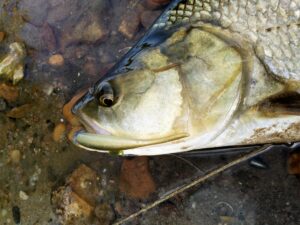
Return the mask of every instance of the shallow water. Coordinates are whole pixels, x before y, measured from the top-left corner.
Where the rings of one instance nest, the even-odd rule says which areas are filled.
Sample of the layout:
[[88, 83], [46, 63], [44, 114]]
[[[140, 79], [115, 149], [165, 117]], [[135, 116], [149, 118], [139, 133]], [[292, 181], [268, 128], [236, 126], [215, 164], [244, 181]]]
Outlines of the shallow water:
[[[128, 196], [129, 191], [120, 191], [122, 180], [122, 163], [124, 159], [119, 157], [88, 152], [72, 145], [65, 136], [59, 141], [53, 141], [53, 132], [57, 124], [65, 122], [62, 113], [63, 105], [80, 90], [84, 90], [100, 78], [142, 35], [160, 12], [161, 8], [147, 5], [141, 0], [86, 1], [74, 0], [30, 0], [2, 1], [0, 3], [0, 31], [5, 32], [5, 38], [0, 43], [0, 55], [6, 54], [10, 43], [17, 41], [25, 44], [27, 55], [25, 61], [25, 78], [15, 86], [19, 95], [13, 102], [1, 99], [0, 120], [0, 224], [62, 224], [76, 224], [76, 222], [61, 220], [66, 211], [60, 212], [63, 203], [53, 198], [59, 188], [68, 186], [67, 177], [83, 163], [97, 173], [96, 186], [100, 191], [91, 196], [95, 201], [92, 205], [92, 218], [84, 218], [77, 224], [108, 224], [125, 217], [182, 185], [203, 174], [227, 163], [240, 155], [200, 157], [166, 156], [148, 158], [150, 174], [155, 184], [154, 192], [149, 197], [145, 196], [138, 200]], [[276, 148], [261, 157], [270, 167], [263, 169], [252, 167], [247, 162], [210, 180], [203, 185], [177, 196], [133, 220], [128, 224], [291, 224], [300, 224], [299, 210], [300, 182], [296, 176], [288, 175], [286, 167], [287, 155], [286, 149]], [[65, 61], [61, 65], [57, 62], [53, 63], [48, 60], [55, 54], [61, 55]], [[109, 206], [99, 215], [94, 209], [104, 205]], [[8, 114], [14, 109], [25, 105], [17, 114]], [[135, 170], [126, 170], [128, 176], [134, 176]], [[141, 190], [143, 179], [137, 181]], [[119, 27], [124, 22], [126, 29]], [[84, 199], [89, 197], [79, 195]]]

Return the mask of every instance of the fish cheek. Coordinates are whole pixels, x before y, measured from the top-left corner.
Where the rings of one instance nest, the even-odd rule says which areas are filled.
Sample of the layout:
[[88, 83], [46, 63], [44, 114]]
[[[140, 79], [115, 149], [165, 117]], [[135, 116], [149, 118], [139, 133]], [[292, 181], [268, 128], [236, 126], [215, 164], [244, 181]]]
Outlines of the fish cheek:
[[112, 107], [112, 110], [115, 115], [115, 121], [112, 121], [115, 136], [118, 135], [141, 139], [149, 139], [160, 138], [174, 134], [173, 126], [176, 120], [181, 114], [182, 97], [181, 94], [182, 89], [178, 71], [173, 68], [165, 71], [155, 73], [147, 70], [138, 72], [147, 74], [148, 80], [152, 77], [152, 82], [143, 81], [143, 86], [138, 78], [142, 77], [136, 75], [137, 72], [133, 72], [132, 77], [136, 76], [136, 79], [130, 79], [131, 83], [126, 87], [124, 83], [120, 80], [123, 86], [122, 96], [119, 103]]

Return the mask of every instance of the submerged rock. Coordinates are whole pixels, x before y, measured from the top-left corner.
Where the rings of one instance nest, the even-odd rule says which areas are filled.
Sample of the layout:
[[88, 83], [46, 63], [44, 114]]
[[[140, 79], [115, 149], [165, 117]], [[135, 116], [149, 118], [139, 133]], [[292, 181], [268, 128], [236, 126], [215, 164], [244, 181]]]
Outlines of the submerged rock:
[[54, 192], [52, 197], [52, 201], [55, 206], [55, 212], [58, 217], [58, 219], [61, 224], [68, 225], [74, 224], [77, 225], [82, 224], [86, 224], [86, 222], [90, 220], [93, 212], [93, 207], [81, 198], [73, 191], [71, 187], [67, 186], [68, 187], [61, 187], [56, 191]]
[[120, 24], [118, 29], [120, 33], [124, 35], [125, 37], [129, 39], [133, 39], [138, 30], [139, 24], [140, 26], [140, 21], [139, 12], [135, 11], [137, 10], [131, 10], [133, 11], [128, 11], [123, 17]]
[[63, 48], [71, 44], [78, 43], [94, 43], [102, 41], [108, 36], [108, 31], [107, 29], [97, 16], [90, 14], [90, 15], [83, 17], [75, 24], [68, 24], [64, 29], [62, 35], [61, 41], [61, 45]]
[[300, 152], [295, 152], [291, 153], [288, 159], [288, 170], [289, 174], [296, 175], [300, 175]]
[[10, 50], [8, 54], [4, 57], [0, 63], [0, 78], [4, 78], [4, 79], [12, 81], [15, 84], [21, 80], [24, 76], [24, 59], [26, 54], [24, 45], [18, 42], [13, 43], [9, 45]]
[[23, 15], [24, 18], [29, 22], [35, 25], [40, 26], [44, 23], [47, 17], [48, 10], [49, 6], [48, 0], [23, 0], [18, 3], [19, 10]]
[[156, 186], [152, 176], [149, 170], [149, 163], [147, 157], [138, 157], [131, 159], [124, 159], [121, 170], [120, 181], [120, 185], [119, 187], [121, 192], [122, 192], [127, 196], [131, 198], [138, 199], [144, 199], [148, 198], [151, 194], [155, 192]]
[[52, 28], [48, 23], [44, 23], [43, 26], [39, 27], [29, 23], [25, 23], [22, 27], [18, 34], [19, 38], [23, 40], [26, 46], [35, 50], [41, 51], [42, 50], [46, 50], [50, 52], [56, 50], [57, 46], [56, 38], [54, 32]]
[[[82, 163], [78, 168], [74, 170], [70, 176], [66, 180], [66, 184], [60, 187], [55, 191], [53, 193], [52, 202], [54, 206], [55, 211], [61, 223], [66, 225], [67, 224], [90, 224], [96, 212], [101, 216], [104, 208], [99, 207], [95, 205], [97, 205], [97, 201], [100, 195], [99, 178], [94, 170], [87, 166]], [[110, 222], [110, 215], [108, 219]], [[97, 210], [95, 212], [95, 206]], [[111, 210], [107, 208], [108, 211]]]
[[55, 67], [59, 66], [63, 66], [64, 64], [64, 59], [62, 55], [60, 54], [57, 54], [50, 56], [48, 62], [51, 66], [57, 66]]
[[0, 97], [4, 99], [9, 102], [17, 101], [15, 100], [17, 99], [19, 95], [19, 91], [17, 87], [10, 85], [9, 85], [5, 83], [0, 83]]

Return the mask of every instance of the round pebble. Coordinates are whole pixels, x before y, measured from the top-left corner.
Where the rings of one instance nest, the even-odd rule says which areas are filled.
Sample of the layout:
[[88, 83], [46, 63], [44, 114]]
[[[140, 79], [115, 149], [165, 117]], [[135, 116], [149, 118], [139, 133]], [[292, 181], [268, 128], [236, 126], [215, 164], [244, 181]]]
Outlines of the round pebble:
[[20, 191], [19, 194], [20, 199], [25, 201], [28, 200], [29, 196], [23, 191]]
[[17, 164], [19, 163], [21, 158], [21, 154], [19, 150], [12, 150], [10, 153], [10, 158], [12, 163]]
[[49, 59], [48, 61], [50, 65], [55, 66], [60, 66], [64, 65], [64, 59], [62, 55], [60, 54], [54, 54], [56, 55], [52, 55]]

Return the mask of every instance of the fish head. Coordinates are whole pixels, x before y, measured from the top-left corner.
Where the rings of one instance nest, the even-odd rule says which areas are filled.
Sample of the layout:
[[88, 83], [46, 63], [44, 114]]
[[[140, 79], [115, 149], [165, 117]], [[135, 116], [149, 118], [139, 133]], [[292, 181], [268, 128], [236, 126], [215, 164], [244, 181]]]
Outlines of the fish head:
[[[86, 103], [81, 105], [75, 112], [88, 132], [78, 133], [76, 137], [76, 143], [90, 150], [106, 150], [115, 151], [120, 150], [124, 154], [147, 154], [148, 150], [153, 154], [166, 154], [170, 152], [187, 150], [193, 147], [193, 143], [200, 138], [208, 142], [222, 130], [236, 110], [241, 97], [242, 65], [242, 57], [232, 44], [211, 33], [200, 28], [183, 27], [175, 30], [159, 43], [144, 49], [134, 55], [130, 62], [130, 68], [123, 72], [116, 72], [111, 76], [99, 82]], [[150, 150], [153, 146], [156, 150]]]

